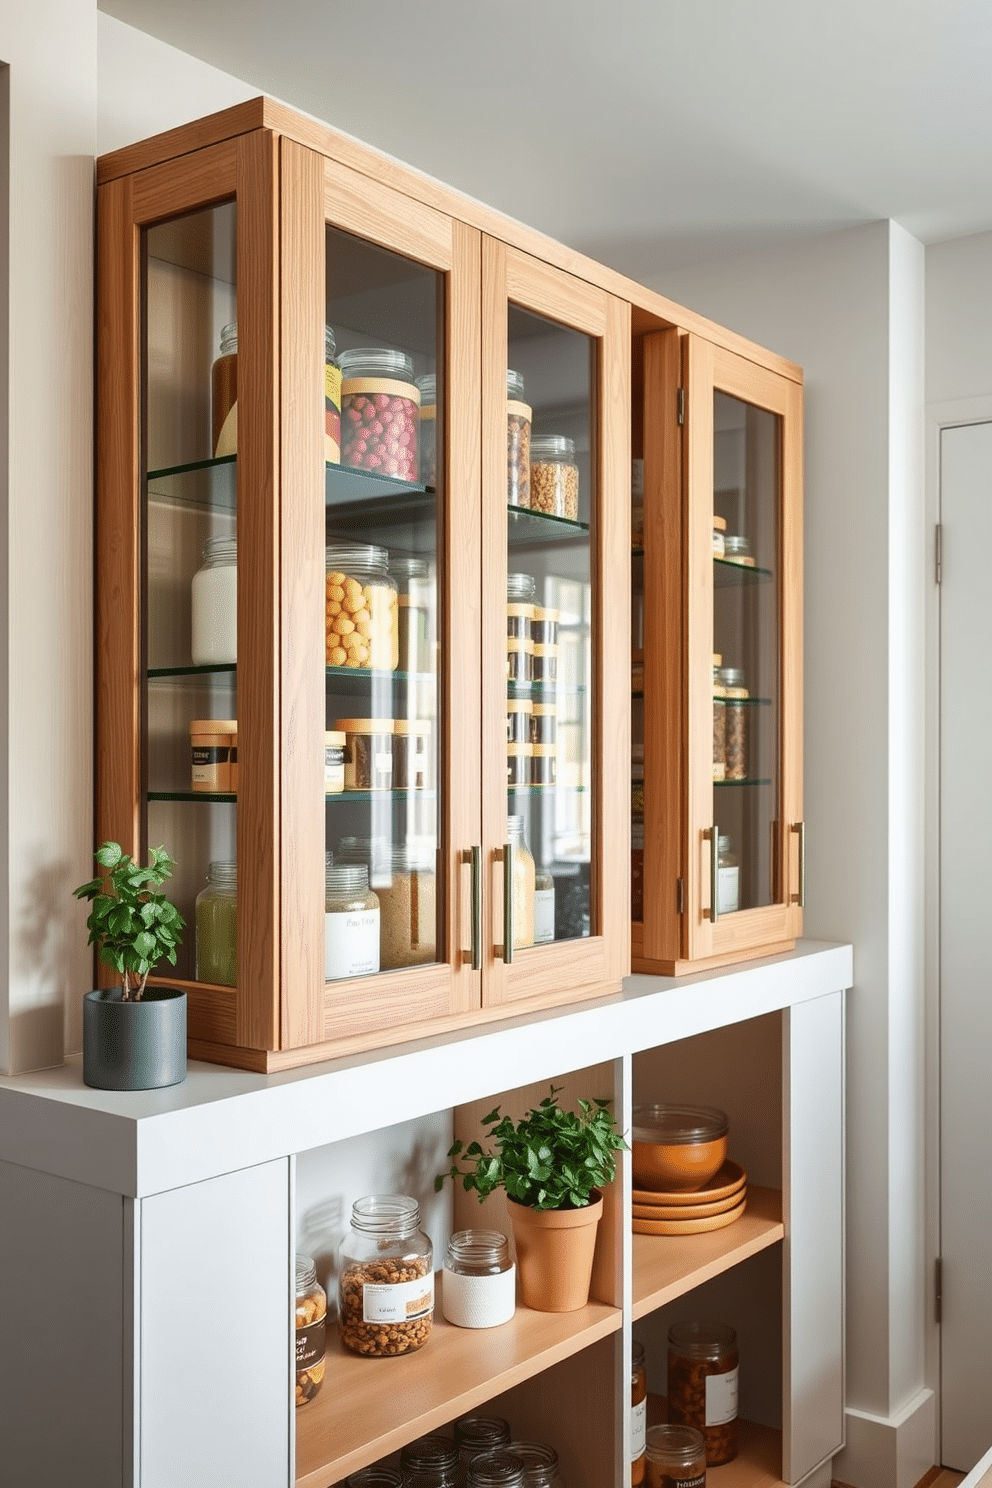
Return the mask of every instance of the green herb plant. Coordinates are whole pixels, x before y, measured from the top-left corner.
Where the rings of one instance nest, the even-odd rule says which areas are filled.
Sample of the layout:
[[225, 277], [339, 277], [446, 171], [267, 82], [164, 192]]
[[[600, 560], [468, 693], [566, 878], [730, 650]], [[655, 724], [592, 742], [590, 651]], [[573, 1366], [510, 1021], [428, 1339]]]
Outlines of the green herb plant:
[[100, 959], [123, 977], [122, 1001], [140, 1000], [149, 974], [163, 958], [174, 966], [185, 920], [159, 890], [175, 868], [175, 861], [162, 846], [150, 849], [150, 865], [141, 868], [115, 841], [104, 842], [93, 855], [105, 873], [73, 890], [74, 897], [91, 901], [92, 909], [86, 923], [90, 932], [88, 944], [98, 946]]
[[[480, 1202], [501, 1186], [512, 1200], [537, 1210], [557, 1210], [587, 1207], [593, 1190], [613, 1181], [616, 1170], [615, 1152], [628, 1149], [605, 1100], [578, 1100], [578, 1113], [562, 1110], [557, 1098], [563, 1087], [550, 1086], [550, 1095], [516, 1122], [496, 1108], [481, 1120], [493, 1145], [488, 1151], [476, 1140], [466, 1146], [457, 1140], [446, 1155], [453, 1160], [448, 1171], [435, 1177], [434, 1188], [439, 1192], [447, 1178], [478, 1194]], [[468, 1160], [461, 1167], [456, 1159]]]

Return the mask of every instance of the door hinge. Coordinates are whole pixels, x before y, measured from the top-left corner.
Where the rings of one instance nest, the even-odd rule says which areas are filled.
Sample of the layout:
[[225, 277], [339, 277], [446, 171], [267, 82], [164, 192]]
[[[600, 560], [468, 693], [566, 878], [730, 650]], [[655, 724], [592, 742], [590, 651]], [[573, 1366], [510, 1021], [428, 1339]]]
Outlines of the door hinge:
[[935, 1319], [938, 1324], [942, 1322], [942, 1258], [939, 1257], [935, 1259], [935, 1283], [934, 1287], [935, 1299]]
[[935, 582], [940, 585], [942, 581], [942, 524], [938, 523], [935, 529]]
[[684, 914], [684, 881], [681, 877], [677, 879], [677, 891], [676, 895], [677, 907], [677, 913], [680, 915]]
[[685, 391], [683, 387], [677, 388], [677, 421], [679, 425], [683, 425], [685, 416]]

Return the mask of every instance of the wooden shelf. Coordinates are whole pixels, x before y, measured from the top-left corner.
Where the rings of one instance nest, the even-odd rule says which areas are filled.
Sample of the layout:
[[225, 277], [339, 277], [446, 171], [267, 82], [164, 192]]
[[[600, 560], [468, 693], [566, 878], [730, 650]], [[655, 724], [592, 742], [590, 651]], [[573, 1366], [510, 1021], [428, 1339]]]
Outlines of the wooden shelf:
[[[720, 1466], [707, 1468], [706, 1476], [707, 1488], [787, 1488], [781, 1475], [782, 1451], [782, 1436], [780, 1431], [742, 1418], [738, 1425], [739, 1435], [738, 1455], [733, 1461]], [[660, 1424], [667, 1419], [665, 1398], [661, 1396], [648, 1395], [648, 1425]]]
[[438, 1273], [434, 1326], [428, 1343], [417, 1354], [389, 1359], [367, 1359], [345, 1352], [333, 1327], [329, 1329], [325, 1377], [321, 1392], [296, 1414], [296, 1488], [323, 1488], [401, 1448], [407, 1441], [436, 1429], [622, 1328], [620, 1310], [596, 1302], [570, 1314], [539, 1313], [519, 1306], [511, 1322], [489, 1330], [460, 1329], [446, 1323], [441, 1314], [441, 1277]]
[[637, 1320], [784, 1238], [781, 1191], [748, 1186], [746, 1209], [741, 1218], [725, 1228], [707, 1234], [677, 1237], [633, 1235], [633, 1318]]

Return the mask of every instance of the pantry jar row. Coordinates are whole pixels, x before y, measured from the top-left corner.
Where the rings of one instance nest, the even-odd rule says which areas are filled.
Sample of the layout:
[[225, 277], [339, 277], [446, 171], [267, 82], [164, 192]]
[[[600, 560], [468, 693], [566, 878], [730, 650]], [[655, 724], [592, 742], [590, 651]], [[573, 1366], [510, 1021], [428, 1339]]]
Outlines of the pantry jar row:
[[348, 1477], [348, 1488], [565, 1488], [557, 1451], [551, 1444], [514, 1440], [509, 1422], [504, 1417], [473, 1414], [454, 1421], [452, 1438], [438, 1433], [413, 1440], [402, 1449], [397, 1466], [385, 1460]]
[[645, 1349], [639, 1341], [633, 1341], [631, 1366], [630, 1440], [631, 1444], [630, 1485], [635, 1488], [647, 1482], [647, 1488], [695, 1488], [706, 1483], [706, 1469], [732, 1461], [738, 1450], [738, 1390], [739, 1354], [735, 1329], [719, 1322], [690, 1320], [673, 1323], [668, 1331], [666, 1399], [667, 1423], [647, 1428], [647, 1374]]
[[[430, 784], [430, 745], [433, 727], [430, 721], [404, 718], [354, 719], [337, 719], [335, 728], [324, 734], [324, 789], [327, 796], [349, 791], [426, 790]], [[198, 793], [238, 793], [238, 739], [236, 719], [193, 720], [190, 725], [191, 745], [191, 790]]]
[[748, 727], [747, 704], [750, 694], [744, 683], [743, 669], [723, 665], [722, 653], [713, 653], [713, 778], [715, 782], [746, 779], [748, 769]]
[[515, 689], [546, 688], [557, 683], [559, 610], [547, 608], [535, 604], [536, 582], [532, 574], [510, 572], [507, 576], [507, 682]]

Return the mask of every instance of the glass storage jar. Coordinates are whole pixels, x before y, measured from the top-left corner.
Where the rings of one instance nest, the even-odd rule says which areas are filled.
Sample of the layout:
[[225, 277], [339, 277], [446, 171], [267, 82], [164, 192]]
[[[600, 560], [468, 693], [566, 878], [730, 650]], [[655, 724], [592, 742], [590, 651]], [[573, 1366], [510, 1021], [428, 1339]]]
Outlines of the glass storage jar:
[[432, 725], [429, 721], [397, 718], [393, 723], [392, 746], [392, 785], [394, 789], [427, 790], [430, 785], [430, 744]]
[[524, 1463], [510, 1448], [504, 1448], [500, 1450], [474, 1456], [468, 1465], [468, 1488], [525, 1488]]
[[510, 1451], [521, 1459], [524, 1465], [524, 1480], [525, 1488], [565, 1488], [557, 1452], [550, 1445], [526, 1442], [511, 1442]]
[[404, 1488], [463, 1488], [466, 1481], [466, 1471], [456, 1444], [452, 1439], [438, 1433], [425, 1436], [406, 1444], [401, 1450], [400, 1459]]
[[750, 697], [747, 688], [743, 685], [744, 677], [742, 669], [731, 667], [722, 667], [719, 671], [719, 680], [724, 690], [725, 736], [725, 780], [741, 780], [747, 778], [748, 732], [746, 700]]
[[325, 649], [327, 666], [396, 671], [399, 656], [398, 633], [398, 599], [396, 581], [389, 575], [387, 550], [374, 545], [335, 543], [325, 548]]
[[632, 1340], [631, 1369], [630, 1446], [630, 1482], [633, 1488], [643, 1483], [645, 1474], [645, 1440], [647, 1428], [647, 1378], [644, 1346], [638, 1340]]
[[535, 863], [526, 840], [523, 815], [512, 814], [507, 817], [508, 844], [512, 855], [512, 891], [513, 895], [512, 934], [512, 944], [514, 949], [530, 946], [534, 944], [534, 915]]
[[390, 884], [377, 890], [380, 912], [380, 943], [381, 969], [386, 970], [431, 962], [436, 959], [436, 929], [437, 925], [435, 859], [407, 846], [394, 849], [392, 854]]
[[712, 520], [712, 548], [714, 558], [723, 558], [725, 554], [725, 536], [727, 524], [726, 519], [714, 513]]
[[533, 644], [532, 665], [532, 675], [534, 687], [551, 688], [557, 685], [558, 644], [547, 645]]
[[346, 835], [340, 838], [335, 860], [340, 863], [353, 863], [362, 864], [367, 868], [369, 885], [375, 892], [388, 887], [391, 881], [392, 844], [389, 838], [382, 836], [369, 837]]
[[535, 869], [534, 912], [534, 945], [552, 943], [555, 938], [555, 888], [553, 875], [547, 868]]
[[532, 741], [532, 716], [534, 705], [531, 700], [526, 698], [508, 697], [506, 705], [507, 713], [507, 744], [521, 744]]
[[558, 641], [558, 632], [560, 617], [560, 611], [554, 608], [535, 605], [531, 625], [531, 637], [537, 645], [556, 645]]
[[380, 968], [380, 902], [376, 893], [369, 888], [367, 868], [363, 865], [326, 863], [325, 868], [324, 980], [376, 974]]
[[530, 740], [536, 745], [555, 745], [557, 741], [557, 702], [542, 701], [532, 704]]
[[211, 377], [212, 453], [215, 458], [237, 454], [237, 395], [238, 331], [236, 321], [222, 327], [220, 342], [220, 355], [213, 363]]
[[344, 760], [344, 787], [346, 791], [390, 791], [393, 787], [393, 742], [394, 722], [393, 718], [345, 718], [336, 720], [335, 731], [345, 733]]
[[308, 1403], [319, 1391], [325, 1372], [326, 1292], [316, 1278], [315, 1266], [311, 1257], [297, 1253], [295, 1261], [295, 1403], [297, 1407]]
[[531, 407], [524, 402], [524, 379], [519, 372], [507, 370], [507, 504], [529, 509], [530, 503], [530, 448], [533, 413]]
[[507, 639], [507, 681], [511, 686], [527, 689], [531, 688], [534, 680], [534, 646], [532, 641], [528, 639]]
[[324, 781], [325, 795], [341, 793], [344, 789], [344, 753], [346, 741], [346, 735], [343, 731], [327, 730], [324, 737]]
[[691, 1427], [668, 1424], [648, 1428], [645, 1445], [648, 1488], [705, 1488], [707, 1463], [704, 1439], [700, 1431]]
[[[471, 1229], [456, 1232], [450, 1239], [443, 1269], [442, 1308], [445, 1319], [455, 1326], [480, 1329], [502, 1325], [514, 1316], [516, 1267], [510, 1258], [508, 1237], [496, 1231]], [[509, 1427], [497, 1445], [509, 1440]], [[460, 1423], [456, 1422], [456, 1440]]]
[[531, 783], [536, 786], [549, 787], [555, 786], [557, 778], [557, 746], [553, 744], [532, 744]]
[[732, 1460], [737, 1452], [738, 1349], [735, 1330], [725, 1324], [689, 1321], [673, 1324], [668, 1334], [667, 1387], [669, 1422], [675, 1425], [691, 1426], [702, 1432], [705, 1442], [706, 1466], [715, 1466]]
[[237, 865], [235, 861], [213, 861], [208, 866], [207, 884], [196, 897], [195, 906], [196, 940], [196, 980], [208, 983], [237, 986]]
[[[508, 1421], [501, 1417], [471, 1413], [454, 1421], [454, 1438], [462, 1461], [467, 1467], [475, 1456], [496, 1451], [509, 1445], [511, 1434]], [[505, 1242], [505, 1237], [499, 1237]]]
[[417, 377], [416, 384], [419, 395], [418, 437], [419, 443], [419, 481], [425, 485], [437, 486], [437, 463], [436, 374], [432, 373]]
[[398, 591], [398, 668], [408, 673], [432, 673], [435, 669], [431, 649], [431, 626], [432, 590], [429, 567], [426, 560], [414, 558], [389, 558], [389, 572], [396, 580]]
[[508, 788], [520, 788], [528, 786], [532, 783], [532, 771], [534, 747], [529, 741], [522, 743], [511, 743], [507, 745], [507, 780]]
[[433, 1250], [430, 1239], [420, 1228], [420, 1209], [415, 1198], [401, 1195], [372, 1195], [358, 1200], [352, 1205], [351, 1229], [338, 1248], [339, 1324], [343, 1344], [354, 1352], [371, 1357], [395, 1356], [420, 1349], [431, 1334], [434, 1304]]
[[193, 577], [191, 588], [191, 654], [194, 667], [237, 663], [237, 542], [235, 536], [225, 535], [209, 538], [203, 546], [200, 566]]
[[341, 464], [341, 370], [336, 355], [336, 342], [333, 328], [325, 324], [324, 336], [325, 348], [324, 382], [325, 406], [325, 463]]
[[713, 781], [724, 781], [726, 774], [726, 723], [725, 700], [726, 690], [720, 679], [720, 672], [722, 664], [722, 655], [714, 652], [713, 657]]
[[579, 497], [579, 473], [575, 458], [575, 442], [570, 438], [558, 434], [531, 438], [531, 509], [549, 515], [574, 520], [578, 519]]
[[724, 556], [727, 562], [732, 562], [745, 566], [754, 566], [755, 561], [751, 554], [749, 540], [746, 536], [724, 533]]
[[379, 1463], [359, 1470], [348, 1477], [347, 1482], [348, 1488], [403, 1488], [403, 1475], [400, 1470], [385, 1463]]
[[730, 836], [721, 834], [718, 839], [717, 901], [719, 914], [737, 912], [740, 907], [739, 862], [733, 850]]
[[230, 766], [232, 743], [236, 740], [237, 728], [236, 720], [195, 720], [190, 722], [191, 748], [191, 788], [193, 792], [216, 793], [227, 793], [232, 790]]
[[342, 463], [409, 482], [418, 480], [418, 435], [420, 392], [413, 378], [413, 365], [410, 357], [397, 350], [378, 348], [360, 348], [341, 352]]

